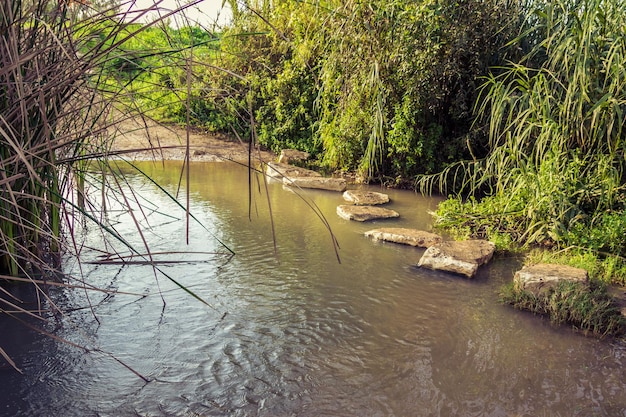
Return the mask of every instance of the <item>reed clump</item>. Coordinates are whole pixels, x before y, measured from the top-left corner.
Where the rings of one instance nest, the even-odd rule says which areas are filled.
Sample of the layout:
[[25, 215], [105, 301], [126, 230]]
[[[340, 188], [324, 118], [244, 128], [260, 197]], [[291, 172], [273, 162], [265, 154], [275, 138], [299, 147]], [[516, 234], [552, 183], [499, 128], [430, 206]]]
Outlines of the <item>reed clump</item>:
[[608, 293], [606, 286], [598, 283], [593, 283], [591, 285], [565, 281], [560, 283], [554, 288], [537, 295], [520, 289], [512, 283], [502, 288], [501, 293], [502, 301], [519, 309], [530, 311], [536, 314], [549, 316], [551, 322], [556, 325], [569, 324], [584, 332], [599, 336], [618, 336], [623, 334], [626, 328], [626, 319], [621, 315], [620, 310], [613, 299]]
[[115, 86], [108, 81], [120, 62], [133, 62], [134, 57], [121, 46], [142, 32], [160, 23], [176, 11], [146, 24], [135, 24], [155, 8], [129, 11], [130, 2], [83, 2], [48, 0], [0, 0], [0, 275], [13, 276], [54, 275], [58, 270], [63, 247], [73, 232], [71, 219], [77, 214], [91, 216], [85, 208], [83, 189], [90, 160], [98, 160], [98, 169], [108, 171], [107, 157], [110, 146], [112, 127], [134, 109], [123, 86]]
[[[125, 98], [124, 86], [114, 86], [106, 80], [116, 63], [133, 60], [120, 46], [148, 28], [164, 22], [168, 17], [198, 2], [193, 1], [146, 24], [135, 24], [155, 10], [158, 4], [142, 10], [128, 11], [133, 2], [34, 0], [0, 0], [0, 314], [12, 316], [23, 315], [45, 320], [45, 314], [63, 314], [48, 296], [47, 289], [51, 283], [72, 288], [94, 289], [79, 278], [76, 283], [62, 273], [62, 259], [71, 254], [78, 256], [80, 249], [76, 239], [78, 220], [94, 222], [103, 233], [127, 245], [130, 250], [151, 261], [149, 247], [141, 252], [133, 248], [107, 224], [98, 206], [86, 201], [85, 187], [94, 168], [107, 175], [91, 176], [102, 181], [97, 187], [121, 189], [123, 181], [110, 165], [108, 158], [114, 126], [135, 109], [133, 103]], [[35, 289], [38, 307], [31, 311], [7, 289], [9, 283], [30, 283]], [[120, 200], [130, 208], [132, 197], [120, 196]], [[0, 355], [17, 368], [0, 345]]]
[[[70, 158], [80, 151], [82, 142], [89, 136], [91, 115], [97, 108], [89, 83], [89, 64], [80, 56], [71, 26], [73, 7], [68, 3], [42, 0], [32, 2], [3, 0], [0, 5], [0, 155], [0, 271], [11, 276], [30, 275], [35, 271], [40, 272], [59, 265], [62, 201], [69, 167], [58, 164], [59, 159]], [[84, 100], [89, 94], [93, 100]]]

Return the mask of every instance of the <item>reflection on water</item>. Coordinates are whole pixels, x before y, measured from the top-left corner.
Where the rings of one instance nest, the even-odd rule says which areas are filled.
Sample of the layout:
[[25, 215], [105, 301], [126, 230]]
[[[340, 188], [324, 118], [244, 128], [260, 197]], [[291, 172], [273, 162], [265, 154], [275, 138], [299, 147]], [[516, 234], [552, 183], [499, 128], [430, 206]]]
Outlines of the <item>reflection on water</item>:
[[[343, 202], [339, 193], [303, 190], [302, 195], [323, 213], [340, 243], [338, 263], [328, 229], [300, 196], [276, 183], [268, 184], [268, 199], [262, 179], [254, 178], [252, 204], [248, 204], [248, 171], [234, 164], [193, 164], [190, 197], [193, 212], [208, 230], [193, 225], [187, 246], [183, 211], [149, 182], [137, 176], [130, 177], [131, 184], [145, 200], [146, 209], [137, 220], [152, 227], [144, 233], [153, 251], [192, 251], [198, 253], [175, 256], [192, 262], [160, 265], [161, 270], [210, 304], [206, 306], [193, 298], [165, 276], [144, 265], [124, 267], [82, 264], [87, 280], [103, 287], [147, 296], [89, 294], [99, 324], [87, 309], [78, 309], [59, 321], [55, 334], [93, 350], [89, 353], [31, 333], [9, 319], [0, 321], [1, 345], [12, 352], [26, 375], [0, 369], [3, 387], [0, 397], [0, 415], [53, 416], [626, 416], [625, 346], [589, 339], [498, 303], [498, 290], [518, 266], [513, 259], [497, 259], [472, 281], [415, 268], [423, 250], [368, 240], [362, 232], [384, 226], [429, 228], [429, 214], [438, 202], [409, 192], [390, 190], [391, 208], [401, 213], [402, 218], [366, 224], [344, 221], [335, 214], [335, 207]], [[140, 168], [174, 194], [180, 173], [179, 164], [153, 165], [145, 162]], [[53, 295], [64, 304], [75, 308], [89, 305], [83, 293], [59, 290]], [[113, 224], [140, 248], [141, 240], [128, 217]], [[224, 252], [220, 240], [237, 254], [232, 258], [207, 252]], [[276, 243], [275, 251], [267, 200], [271, 203]], [[120, 364], [120, 360], [151, 381], [145, 382]], [[90, 229], [86, 236], [95, 247], [98, 235]], [[84, 261], [95, 260], [96, 253], [83, 250]], [[67, 265], [76, 274], [78, 265]]]

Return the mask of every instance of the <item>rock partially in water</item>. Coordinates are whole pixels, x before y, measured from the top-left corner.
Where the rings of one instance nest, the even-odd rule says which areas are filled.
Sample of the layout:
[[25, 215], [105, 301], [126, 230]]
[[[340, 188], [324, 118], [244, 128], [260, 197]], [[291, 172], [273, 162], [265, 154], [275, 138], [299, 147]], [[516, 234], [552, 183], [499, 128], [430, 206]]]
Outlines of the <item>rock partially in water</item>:
[[388, 195], [383, 193], [376, 192], [370, 191], [352, 190], [348, 190], [343, 193], [343, 198], [348, 202], [352, 203], [356, 205], [378, 205], [387, 203], [390, 201]]
[[376, 240], [390, 241], [391, 242], [419, 247], [429, 247], [442, 242], [442, 237], [436, 234], [416, 229], [402, 228], [381, 228], [365, 232], [366, 236], [371, 237]]
[[278, 163], [291, 164], [289, 163], [300, 162], [305, 161], [309, 159], [310, 155], [309, 153], [297, 150], [291, 149], [283, 149], [280, 154], [278, 161]]
[[337, 214], [341, 217], [347, 220], [351, 220], [363, 222], [372, 220], [394, 218], [399, 217], [399, 215], [396, 211], [380, 207], [370, 206], [338, 205], [337, 210]]
[[266, 166], [265, 172], [268, 177], [279, 179], [285, 178], [308, 177], [321, 177], [321, 174], [315, 171], [306, 169], [283, 163], [269, 162]]
[[542, 295], [548, 292], [562, 282], [567, 281], [588, 285], [588, 274], [586, 270], [565, 265], [551, 264], [536, 264], [531, 266], [526, 266], [515, 273], [514, 279], [514, 283], [517, 290], [528, 292], [536, 296]]
[[341, 192], [345, 190], [347, 185], [346, 181], [341, 178], [333, 178], [310, 176], [308, 177], [287, 177], [283, 178], [283, 184], [289, 186], [294, 187], [318, 189]]
[[449, 272], [465, 276], [471, 279], [476, 274], [478, 267], [490, 261], [495, 251], [495, 245], [491, 242], [483, 240], [469, 240], [465, 241], [452, 241], [439, 243], [428, 248], [423, 255], [417, 266], [442, 271]]

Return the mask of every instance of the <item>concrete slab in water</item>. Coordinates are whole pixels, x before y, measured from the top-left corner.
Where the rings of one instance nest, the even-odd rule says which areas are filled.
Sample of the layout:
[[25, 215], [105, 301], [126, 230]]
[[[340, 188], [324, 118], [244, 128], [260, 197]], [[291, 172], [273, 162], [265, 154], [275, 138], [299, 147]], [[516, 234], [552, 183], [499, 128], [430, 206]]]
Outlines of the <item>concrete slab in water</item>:
[[515, 273], [514, 280], [517, 289], [529, 292], [537, 296], [555, 287], [561, 282], [566, 281], [588, 284], [588, 274], [586, 270], [565, 265], [549, 264], [544, 263], [524, 267]]
[[346, 188], [347, 184], [345, 180], [340, 178], [312, 177], [287, 177], [283, 179], [283, 184], [288, 186], [304, 188], [320, 189], [325, 190], [343, 192]]
[[292, 149], [283, 149], [280, 154], [278, 161], [280, 163], [288, 164], [294, 162], [305, 161], [309, 159], [310, 155], [309, 153]]
[[443, 242], [430, 247], [425, 251], [417, 266], [463, 275], [469, 278], [473, 278], [479, 267], [488, 262], [492, 257], [495, 250], [495, 244], [484, 240], [468, 240], [466, 241], [455, 241]]
[[348, 202], [352, 203], [356, 205], [378, 205], [387, 203], [390, 201], [388, 195], [383, 193], [376, 192], [370, 191], [352, 190], [348, 190], [343, 193], [343, 198]]
[[297, 177], [321, 177], [321, 174], [315, 171], [306, 169], [283, 163], [269, 162], [266, 167], [265, 171], [266, 175], [272, 178]]
[[372, 220], [394, 218], [399, 217], [399, 215], [396, 211], [380, 207], [370, 206], [338, 205], [337, 210], [337, 214], [341, 217], [347, 220], [351, 220], [363, 222]]
[[442, 242], [442, 237], [436, 234], [416, 229], [402, 228], [381, 228], [365, 232], [365, 235], [376, 240], [380, 240], [420, 247], [429, 247]]

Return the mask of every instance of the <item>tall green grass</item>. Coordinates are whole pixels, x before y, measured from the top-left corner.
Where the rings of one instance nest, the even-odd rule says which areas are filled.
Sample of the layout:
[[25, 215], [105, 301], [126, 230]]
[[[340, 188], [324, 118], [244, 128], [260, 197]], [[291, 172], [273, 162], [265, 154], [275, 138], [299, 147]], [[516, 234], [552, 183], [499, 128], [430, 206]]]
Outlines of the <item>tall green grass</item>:
[[[578, 230], [582, 233], [604, 223], [603, 217], [623, 212], [625, 201], [625, 136], [624, 125], [626, 106], [626, 21], [626, 2], [622, 0], [574, 0], [550, 2], [530, 2], [526, 30], [511, 43], [532, 47], [521, 61], [493, 70], [483, 85], [476, 109], [479, 119], [488, 122], [489, 152], [485, 158], [454, 164], [437, 176], [421, 177], [419, 184], [424, 191], [438, 188], [445, 193], [451, 184], [457, 192], [489, 197], [482, 219], [493, 224], [515, 217], [517, 224], [515, 228], [521, 242], [566, 245], [576, 243], [572, 231]], [[621, 249], [616, 254], [624, 255]]]

